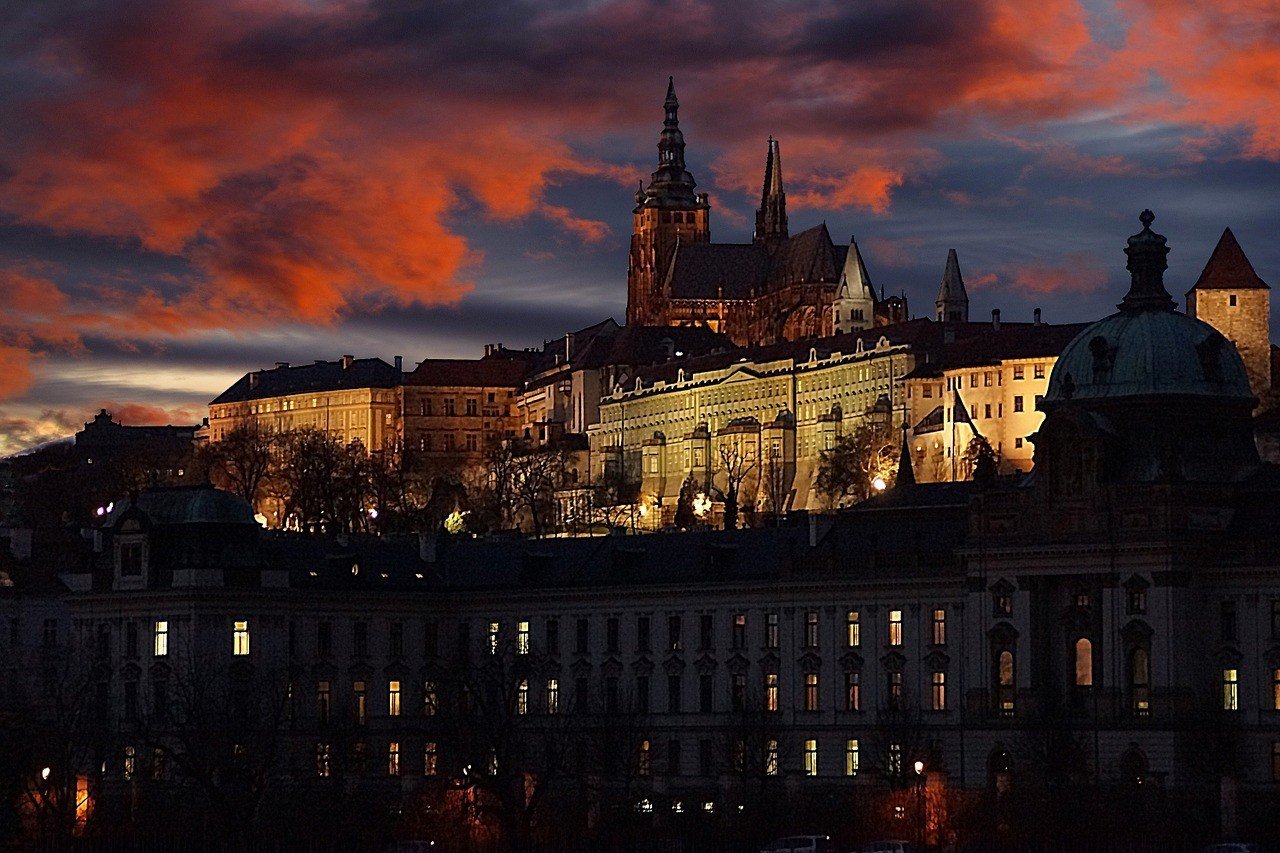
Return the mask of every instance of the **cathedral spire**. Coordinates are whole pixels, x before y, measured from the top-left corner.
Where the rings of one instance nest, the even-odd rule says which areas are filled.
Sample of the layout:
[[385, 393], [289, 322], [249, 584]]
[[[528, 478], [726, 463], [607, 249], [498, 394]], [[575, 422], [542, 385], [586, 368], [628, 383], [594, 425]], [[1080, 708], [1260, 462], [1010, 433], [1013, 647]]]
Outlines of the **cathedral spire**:
[[960, 269], [956, 250], [954, 248], [949, 251], [936, 303], [936, 319], [940, 322], [969, 322], [969, 301]]
[[787, 239], [788, 233], [785, 193], [783, 189], [779, 143], [771, 135], [768, 141], [768, 148], [760, 207], [756, 212], [755, 242], [771, 243]]
[[1127, 269], [1131, 272], [1131, 288], [1118, 306], [1122, 311], [1133, 312], [1156, 310], [1175, 310], [1176, 304], [1164, 287], [1163, 275], [1167, 267], [1167, 257], [1169, 250], [1165, 236], [1152, 232], [1151, 225], [1155, 218], [1150, 209], [1142, 210], [1139, 218], [1143, 228], [1139, 233], [1128, 238], [1128, 244], [1124, 251], [1128, 257]]
[[692, 175], [687, 171], [685, 161], [685, 141], [679, 126], [678, 110], [679, 104], [675, 90], [673, 77], [669, 77], [667, 93], [663, 104], [664, 120], [658, 143], [658, 167], [652, 174], [645, 201], [663, 208], [677, 208], [699, 204], [694, 190], [696, 183]]

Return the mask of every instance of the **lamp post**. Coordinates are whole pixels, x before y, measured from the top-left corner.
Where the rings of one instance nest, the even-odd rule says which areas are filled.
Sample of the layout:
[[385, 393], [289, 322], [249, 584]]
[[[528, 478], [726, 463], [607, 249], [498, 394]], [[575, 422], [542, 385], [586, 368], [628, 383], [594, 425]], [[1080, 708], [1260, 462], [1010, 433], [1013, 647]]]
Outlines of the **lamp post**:
[[921, 848], [925, 846], [926, 822], [924, 806], [924, 773], [925, 765], [923, 761], [917, 759], [914, 763], [914, 768], [917, 778], [916, 790], [917, 796], [918, 843]]

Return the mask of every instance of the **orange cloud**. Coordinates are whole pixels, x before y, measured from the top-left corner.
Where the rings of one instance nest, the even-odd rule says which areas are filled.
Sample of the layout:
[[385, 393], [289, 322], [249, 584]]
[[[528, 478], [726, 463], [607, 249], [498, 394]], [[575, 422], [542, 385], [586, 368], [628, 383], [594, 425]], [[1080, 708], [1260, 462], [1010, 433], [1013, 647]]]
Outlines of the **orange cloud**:
[[158, 406], [135, 403], [119, 403], [106, 401], [95, 404], [95, 408], [104, 409], [110, 413], [117, 422], [130, 426], [153, 425], [188, 425], [198, 423], [204, 415], [196, 415], [187, 409], [166, 409]]

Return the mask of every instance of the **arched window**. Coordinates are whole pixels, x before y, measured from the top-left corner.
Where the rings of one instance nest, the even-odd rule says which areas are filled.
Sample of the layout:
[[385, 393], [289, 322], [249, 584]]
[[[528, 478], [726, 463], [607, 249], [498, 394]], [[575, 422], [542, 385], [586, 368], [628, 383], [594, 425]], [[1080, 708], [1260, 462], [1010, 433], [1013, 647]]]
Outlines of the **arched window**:
[[1088, 638], [1082, 637], [1075, 642], [1074, 653], [1075, 683], [1077, 687], [1093, 687], [1093, 666], [1092, 643]]
[[1014, 656], [1011, 650], [1006, 649], [999, 652], [997, 659], [996, 673], [997, 691], [997, 709], [1002, 716], [1013, 716], [1015, 708], [1015, 679]]
[[1148, 651], [1143, 647], [1137, 647], [1131, 652], [1129, 662], [1129, 676], [1131, 697], [1130, 702], [1133, 713], [1140, 716], [1148, 716], [1150, 709], [1150, 663]]

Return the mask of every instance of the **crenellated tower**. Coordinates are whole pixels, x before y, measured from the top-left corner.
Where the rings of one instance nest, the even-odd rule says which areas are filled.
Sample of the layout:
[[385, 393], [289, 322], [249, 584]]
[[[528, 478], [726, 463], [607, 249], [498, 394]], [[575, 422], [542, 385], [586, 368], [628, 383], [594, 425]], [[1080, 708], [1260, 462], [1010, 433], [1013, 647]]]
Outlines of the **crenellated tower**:
[[710, 239], [709, 224], [709, 206], [706, 195], [695, 191], [696, 183], [685, 163], [685, 141], [679, 126], [678, 105], [673, 78], [669, 78], [669, 84], [664, 104], [664, 125], [658, 143], [658, 165], [647, 188], [642, 185], [636, 194], [636, 205], [633, 211], [633, 233], [629, 255], [627, 323], [631, 325], [664, 325], [668, 323], [668, 295], [663, 290], [663, 283], [672, 254], [678, 242], [708, 243]]

